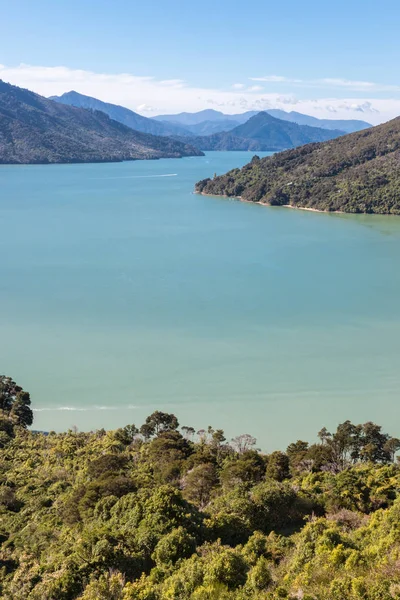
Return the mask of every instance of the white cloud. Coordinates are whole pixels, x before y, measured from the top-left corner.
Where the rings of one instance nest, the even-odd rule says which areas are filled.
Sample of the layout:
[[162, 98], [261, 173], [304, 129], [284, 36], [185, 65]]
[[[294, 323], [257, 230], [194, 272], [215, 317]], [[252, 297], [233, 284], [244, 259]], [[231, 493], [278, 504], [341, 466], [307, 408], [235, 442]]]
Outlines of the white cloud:
[[247, 91], [251, 92], [255, 92], [263, 90], [263, 87], [258, 85], [253, 85], [255, 86], [249, 86], [251, 87], [247, 88]]
[[268, 76], [260, 77], [250, 77], [249, 79], [252, 81], [268, 82], [273, 83], [283, 83], [287, 82], [291, 83], [296, 82], [301, 82], [301, 80], [293, 79], [288, 78], [283, 76], [269, 75]]
[[246, 87], [245, 86], [243, 83], [236, 83], [232, 85], [232, 88], [236, 90], [240, 90]]
[[184, 87], [185, 83], [183, 80], [179, 79], [172, 79], [168, 80], [162, 80], [158, 83], [160, 83], [160, 85], [171, 87], [178, 88], [178, 89]]
[[[323, 95], [317, 99], [299, 99], [290, 94], [275, 93], [267, 93], [263, 90], [240, 88], [221, 89], [192, 86], [179, 79], [167, 79], [159, 80], [150, 76], [139, 76], [126, 73], [117, 74], [103, 73], [74, 69], [63, 66], [55, 67], [22, 65], [15, 67], [0, 66], [0, 79], [30, 89], [45, 96], [56, 95], [72, 90], [149, 114], [172, 113], [203, 110], [207, 105], [212, 105], [228, 114], [250, 110], [263, 110], [276, 107], [289, 111], [293, 109], [306, 114], [329, 118], [360, 118], [362, 113], [368, 121], [376, 123], [388, 120], [400, 114], [400, 98], [385, 99], [374, 97], [372, 89], [364, 90], [363, 98], [352, 98], [350, 94], [344, 98], [339, 98]], [[342, 91], [349, 88], [343, 85]]]
[[277, 98], [277, 102], [281, 104], [297, 105], [295, 104], [299, 103], [299, 101], [295, 96], [292, 95], [288, 96], [278, 96]]
[[138, 106], [137, 106], [136, 110], [140, 112], [154, 112], [157, 110], [156, 108], [146, 104], [142, 104]]
[[249, 79], [252, 81], [271, 83], [280, 83], [305, 87], [322, 88], [326, 87], [340, 89], [347, 89], [355, 91], [394, 92], [400, 92], [400, 85], [389, 85], [366, 81], [352, 80], [341, 78], [300, 79], [273, 75], [268, 75], [261, 77], [250, 77]]
[[368, 101], [364, 101], [366, 102], [362, 102], [344, 103], [340, 104], [339, 107], [349, 111], [354, 111], [368, 113], [379, 113], [379, 110], [373, 107], [372, 103]]
[[345, 79], [337, 78], [324, 78], [316, 81], [316, 83], [326, 84], [330, 86], [337, 87], [344, 87], [353, 89], [357, 88], [358, 89], [372, 89], [377, 85], [371, 82], [361, 81], [354, 81]]

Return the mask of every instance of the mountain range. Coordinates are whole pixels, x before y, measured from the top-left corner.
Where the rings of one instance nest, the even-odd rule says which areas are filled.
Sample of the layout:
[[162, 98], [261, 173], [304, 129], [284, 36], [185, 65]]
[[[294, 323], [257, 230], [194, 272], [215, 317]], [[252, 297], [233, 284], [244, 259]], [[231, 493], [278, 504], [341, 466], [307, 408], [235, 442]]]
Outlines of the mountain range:
[[[251, 118], [257, 115], [261, 111], [248, 111], [243, 113], [230, 115], [211, 109], [207, 109], [193, 113], [185, 112], [177, 114], [155, 116], [151, 118], [145, 117], [125, 107], [104, 102], [92, 97], [83, 95], [74, 91], [70, 91], [60, 96], [52, 96], [51, 99], [63, 104], [105, 112], [111, 118], [139, 131], [155, 135], [189, 137], [211, 135], [225, 131], [230, 131], [245, 123]], [[349, 133], [371, 127], [369, 123], [359, 120], [337, 120], [321, 119], [295, 112], [287, 112], [277, 109], [270, 109], [265, 112], [278, 119], [321, 129], [338, 130], [344, 133]]]
[[[110, 104], [72, 91], [57, 97], [45, 98], [34, 93], [0, 81], [0, 163], [99, 162], [201, 155], [203, 150], [228, 150], [279, 151], [314, 142], [324, 141], [344, 135], [346, 129], [334, 129], [333, 124], [339, 123], [345, 127], [368, 127], [368, 123], [352, 121], [324, 121], [298, 113], [287, 113], [277, 110], [229, 115], [210, 109], [194, 113], [160, 116], [154, 119], [147, 118], [121, 106]], [[320, 122], [327, 127], [316, 127]], [[303, 120], [299, 125], [294, 119]]]
[[161, 136], [182, 135], [180, 136], [188, 135], [190, 132], [180, 125], [166, 122], [159, 122], [154, 119], [147, 118], [129, 109], [122, 106], [104, 102], [95, 98], [78, 93], [74, 91], [70, 91], [60, 96], [51, 96], [50, 99], [65, 105], [100, 111], [106, 114], [112, 119], [140, 132]]
[[296, 124], [273, 117], [266, 112], [261, 112], [256, 114], [244, 123], [227, 132], [221, 132], [208, 136], [184, 138], [179, 139], [186, 139], [193, 145], [203, 150], [238, 150], [261, 151], [278, 151], [313, 142], [325, 141], [343, 135], [343, 131], [325, 129]]
[[[305, 115], [300, 115], [306, 122], [309, 118], [314, 125], [298, 124], [272, 115], [267, 112], [257, 112], [253, 111], [229, 116], [214, 110], [208, 109], [195, 113], [183, 113], [176, 115], [167, 115], [153, 119], [142, 116], [126, 108], [101, 101], [72, 91], [51, 99], [66, 105], [71, 105], [93, 110], [100, 110], [126, 125], [147, 133], [157, 133], [157, 135], [169, 135], [180, 141], [203, 150], [237, 150], [278, 151], [312, 142], [324, 141], [345, 134], [345, 129], [315, 127], [319, 120]], [[276, 112], [286, 114], [283, 110]], [[354, 123], [348, 127], [355, 127]]]
[[[223, 128], [219, 131], [226, 131], [246, 122], [261, 111], [248, 111], [243, 113], [230, 115], [211, 109], [207, 109], [202, 111], [193, 113], [184, 112], [177, 114], [156, 116], [152, 119], [165, 123], [169, 123], [182, 126], [194, 133], [201, 133], [195, 128], [206, 122], [214, 125], [214, 131], [203, 131], [203, 135], [210, 133], [217, 133], [216, 127], [218, 123]], [[271, 109], [263, 111], [281, 120], [289, 121], [301, 125], [306, 125], [325, 129], [340, 130], [346, 133], [350, 133], [371, 127], [371, 124], [361, 120], [347, 120], [321, 119], [293, 111], [288, 112], [278, 109]]]
[[111, 119], [103, 112], [69, 106], [58, 103], [25, 89], [10, 85], [0, 80], [0, 163], [7, 164], [91, 162], [118, 161], [140, 159], [150, 159], [201, 155], [202, 152], [187, 144], [169, 138], [144, 134]]
[[195, 190], [200, 193], [238, 197], [244, 200], [266, 204], [331, 211], [362, 213], [400, 214], [400, 117], [383, 124], [358, 132], [346, 135], [327, 142], [307, 145], [280, 153], [261, 159], [254, 157], [251, 162], [241, 169], [235, 169], [224, 175], [198, 182]]

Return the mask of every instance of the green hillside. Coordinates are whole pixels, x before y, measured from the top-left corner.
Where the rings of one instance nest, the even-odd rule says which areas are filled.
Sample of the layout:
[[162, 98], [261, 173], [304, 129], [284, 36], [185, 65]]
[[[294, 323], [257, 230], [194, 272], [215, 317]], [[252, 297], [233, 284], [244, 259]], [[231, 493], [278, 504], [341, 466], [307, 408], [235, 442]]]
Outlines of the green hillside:
[[307, 145], [262, 159], [254, 158], [252, 162], [241, 169], [236, 169], [222, 176], [201, 181], [196, 186], [196, 191], [207, 194], [240, 197], [245, 200], [273, 205], [290, 205], [294, 207], [333, 211], [391, 214], [400, 214], [400, 117], [384, 124], [323, 143]]
[[192, 600], [223, 599], [242, 600], [391, 600], [400, 598], [400, 469], [395, 457], [400, 441], [386, 434], [374, 423], [359, 425], [343, 422], [332, 435], [323, 427], [315, 443], [296, 440], [283, 452], [263, 453], [256, 449], [256, 440], [246, 433], [228, 442], [222, 430], [210, 427], [196, 432], [191, 426], [180, 427], [176, 416], [156, 411], [138, 429], [133, 424], [113, 431], [50, 433], [31, 432], [25, 428], [33, 422], [29, 395], [8, 378], [0, 376], [0, 541], [0, 598], [10, 600]]
[[184, 143], [168, 138], [149, 135], [135, 131], [111, 119], [104, 112], [87, 110], [58, 103], [27, 90], [10, 85], [0, 80], [0, 164], [61, 163], [98, 162], [164, 158], [202, 155], [198, 150]]

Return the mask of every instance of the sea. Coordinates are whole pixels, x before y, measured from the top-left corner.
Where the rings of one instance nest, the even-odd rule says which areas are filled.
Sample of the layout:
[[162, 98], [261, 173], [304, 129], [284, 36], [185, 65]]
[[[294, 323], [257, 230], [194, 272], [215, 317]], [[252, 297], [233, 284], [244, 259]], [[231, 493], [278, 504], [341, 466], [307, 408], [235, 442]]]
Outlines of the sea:
[[377, 421], [389, 434], [400, 437], [400, 217], [389, 216], [329, 214], [243, 203], [234, 199], [211, 197], [193, 194], [195, 182], [246, 164], [254, 154], [247, 152], [209, 152], [203, 157], [104, 164], [0, 166], [0, 374], [10, 375], [31, 394], [35, 429], [49, 431], [111, 429], [134, 423], [139, 426], [155, 409], [176, 414], [181, 424], [200, 430], [208, 426], [223, 429], [228, 440], [245, 432], [254, 436], [262, 450], [285, 449], [288, 443], [301, 439], [313, 442], [323, 425], [331, 430], [348, 418], [356, 423]]

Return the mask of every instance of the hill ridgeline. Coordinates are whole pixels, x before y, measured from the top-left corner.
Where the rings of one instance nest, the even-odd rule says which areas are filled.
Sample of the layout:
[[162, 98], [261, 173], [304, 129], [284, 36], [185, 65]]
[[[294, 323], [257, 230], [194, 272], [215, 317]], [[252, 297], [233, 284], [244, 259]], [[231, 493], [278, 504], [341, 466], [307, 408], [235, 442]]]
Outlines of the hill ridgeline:
[[187, 138], [191, 144], [205, 151], [216, 150], [224, 151], [235, 150], [264, 151], [278, 151], [303, 145], [308, 143], [329, 140], [339, 136], [344, 135], [344, 131], [323, 129], [306, 125], [301, 125], [273, 117], [266, 112], [261, 112], [253, 116], [249, 120], [229, 131], [222, 132], [207, 136]]
[[195, 190], [200, 193], [238, 197], [244, 200], [270, 205], [356, 213], [400, 214], [400, 116], [384, 124], [323, 143], [311, 144], [283, 152], [261, 159], [254, 157], [252, 161], [241, 169], [235, 169], [221, 176], [201, 181], [196, 184]]
[[6, 83], [0, 80], [0, 164], [31, 164], [97, 162], [111, 162], [141, 159], [173, 158], [202, 155], [202, 152], [185, 143], [168, 138], [149, 135], [135, 131], [111, 119], [102, 112], [62, 105], [30, 91]]

